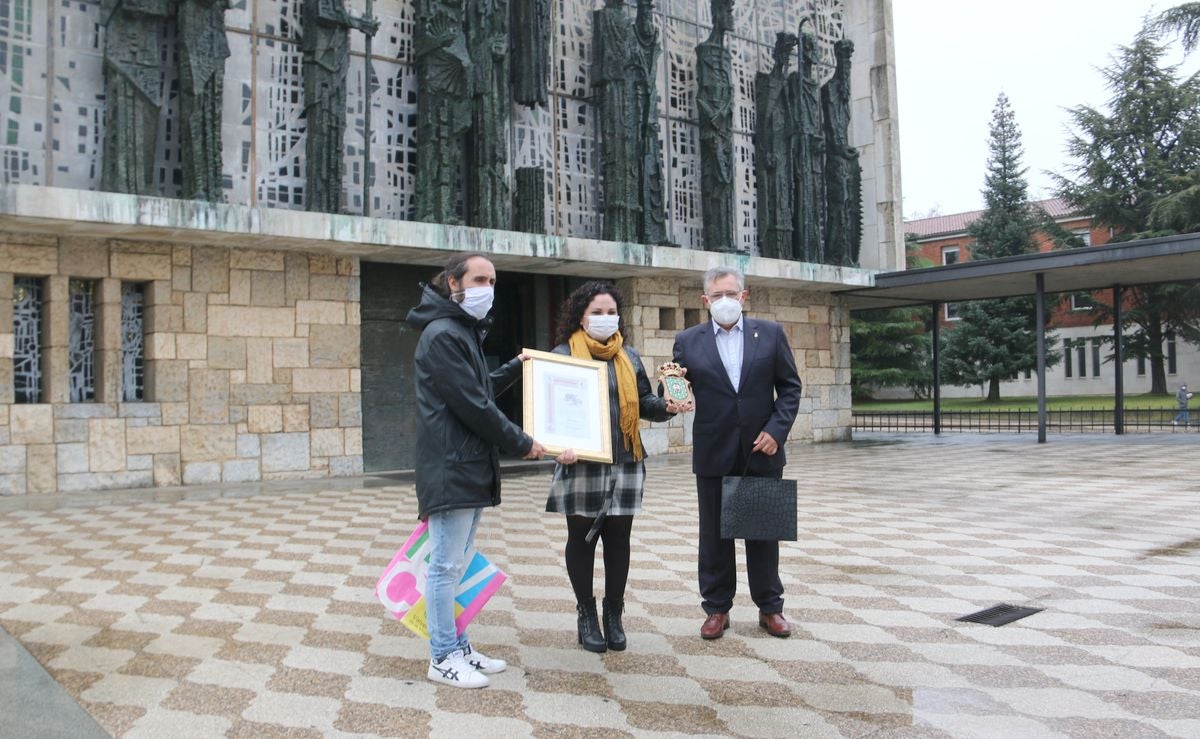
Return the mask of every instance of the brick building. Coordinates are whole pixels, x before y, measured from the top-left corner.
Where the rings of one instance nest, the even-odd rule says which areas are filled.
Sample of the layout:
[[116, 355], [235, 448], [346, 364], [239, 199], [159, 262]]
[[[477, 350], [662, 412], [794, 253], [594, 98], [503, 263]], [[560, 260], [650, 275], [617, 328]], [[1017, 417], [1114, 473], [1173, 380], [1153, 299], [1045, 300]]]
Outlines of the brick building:
[[[1111, 301], [1111, 292], [1064, 294], [1051, 308], [1047, 323], [1064, 358], [1047, 372], [1047, 395], [1110, 395], [1113, 390], [1113, 366], [1106, 358], [1112, 348], [1102, 344], [1102, 339], [1113, 336], [1111, 321], [1094, 326], [1094, 300]], [[969, 225], [984, 212], [978, 210], [961, 213], [904, 221], [905, 232], [916, 236], [918, 247], [916, 255], [935, 267], [970, 260], [974, 238], [968, 234]], [[1053, 219], [1058, 227], [1080, 239], [1089, 247], [1107, 245], [1112, 235], [1108, 228], [1096, 225], [1089, 216], [1073, 212], [1065, 201], [1055, 198], [1033, 203]], [[1164, 343], [1168, 386], [1172, 388], [1180, 382], [1200, 382], [1200, 351], [1192, 345], [1169, 336]], [[1145, 359], [1130, 359], [1125, 364], [1125, 390], [1129, 394], [1148, 393], [1151, 384]], [[1003, 397], [1036, 395], [1036, 379], [1028, 372], [1019, 378], [1000, 384]], [[975, 397], [986, 394], [986, 388], [945, 385], [941, 391], [944, 397]], [[957, 303], [945, 303], [939, 318], [943, 329], [952, 330], [957, 322]], [[1039, 252], [1051, 251], [1054, 243], [1046, 233], [1037, 233], [1034, 238]]]

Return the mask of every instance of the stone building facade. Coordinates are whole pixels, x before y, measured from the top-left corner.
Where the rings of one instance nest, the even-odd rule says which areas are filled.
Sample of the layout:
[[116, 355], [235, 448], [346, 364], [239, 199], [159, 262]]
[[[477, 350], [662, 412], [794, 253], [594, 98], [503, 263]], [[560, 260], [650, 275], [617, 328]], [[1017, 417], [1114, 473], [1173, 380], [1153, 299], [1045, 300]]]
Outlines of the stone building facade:
[[[417, 265], [429, 275], [455, 250], [489, 252], [503, 275], [614, 279], [626, 297], [629, 338], [641, 351], [649, 371], [670, 357], [676, 332], [707, 318], [700, 301], [702, 274], [720, 263], [744, 269], [751, 289], [746, 313], [784, 324], [805, 386], [793, 440], [827, 441], [850, 438], [848, 311], [835, 290], [871, 284], [868, 270], [687, 250], [404, 222], [15, 185], [0, 188], [0, 495], [42, 494], [135, 487], [357, 475], [364, 470], [363, 407], [373, 402], [372, 387], [363, 387], [361, 272], [376, 265]], [[14, 314], [15, 285], [40, 284], [38, 397], [16, 398], [18, 329], [26, 331]], [[131, 329], [123, 321], [122, 295], [133, 284], [145, 298], [142, 331], [144, 385], [139, 398], [128, 401], [125, 356]], [[71, 295], [87, 283], [93, 288], [92, 395], [76, 399], [80, 389], [78, 308]], [[654, 454], [689, 449], [690, 415], [644, 428], [647, 449]], [[549, 331], [542, 328], [521, 338], [538, 348], [549, 349]]]
[[[351, 257], [197, 245], [6, 232], [0, 238], [0, 322], [7, 330], [0, 338], [0, 478], [0, 494], [65, 492], [89, 489], [264, 480], [354, 474], [362, 471], [357, 260]], [[43, 285], [41, 403], [14, 403], [13, 275], [37, 278]], [[71, 281], [95, 283], [94, 399], [90, 402], [70, 402]], [[144, 285], [144, 400], [125, 402], [122, 384], [122, 285]]]
[[[351, 34], [340, 213], [307, 213], [302, 2], [235, 1], [223, 16], [231, 54], [225, 66], [221, 114], [221, 202], [181, 201], [177, 21], [164, 19], [160, 37], [163, 97], [149, 197], [98, 192], [105, 155], [105, 24], [100, 0], [59, 3], [21, 1], [0, 6], [0, 38], [13, 62], [0, 70], [0, 316], [0, 497], [123, 488], [328, 477], [412, 467], [412, 334], [402, 320], [418, 288], [455, 251], [487, 252], [502, 273], [489, 361], [506, 359], [525, 345], [548, 350], [557, 303], [584, 278], [615, 279], [627, 296], [626, 330], [651, 370], [670, 356], [675, 333], [703, 320], [700, 277], [713, 265], [737, 266], [749, 277], [749, 315], [780, 321], [787, 330], [806, 389], [792, 439], [826, 441], [850, 437], [848, 312], [837, 290], [871, 285], [873, 273], [904, 264], [890, 0], [758, 0], [737, 4], [730, 40], [734, 96], [735, 254], [700, 251], [701, 206], [694, 49], [711, 28], [710, 0], [656, 0], [652, 19], [662, 42], [657, 78], [668, 247], [602, 241], [601, 181], [590, 69], [592, 0], [552, 3], [552, 55], [547, 108], [512, 107], [509, 168], [540, 167], [546, 180], [543, 235], [414, 222], [416, 74], [413, 62], [413, 4], [405, 0], [374, 0], [371, 13], [382, 22], [368, 60], [380, 85], [369, 85], [362, 34]], [[862, 269], [758, 257], [753, 139], [755, 74], [769, 69], [776, 31], [797, 31], [802, 17], [817, 36], [822, 81], [832, 75], [833, 44], [842, 37], [854, 42], [849, 140], [862, 164]], [[690, 416], [644, 429], [652, 454], [690, 448]], [[346, 1], [351, 15], [367, 11], [361, 0]]]

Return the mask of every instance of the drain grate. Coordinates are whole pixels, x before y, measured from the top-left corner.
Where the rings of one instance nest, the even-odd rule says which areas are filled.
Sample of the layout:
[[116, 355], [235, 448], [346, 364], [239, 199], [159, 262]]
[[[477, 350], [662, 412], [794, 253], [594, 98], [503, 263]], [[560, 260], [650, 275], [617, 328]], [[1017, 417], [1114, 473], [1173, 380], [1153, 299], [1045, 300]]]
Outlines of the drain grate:
[[957, 621], [970, 622], [998, 627], [1037, 613], [1044, 609], [1038, 608], [1020, 607], [1007, 604], [1001, 604], [958, 618]]

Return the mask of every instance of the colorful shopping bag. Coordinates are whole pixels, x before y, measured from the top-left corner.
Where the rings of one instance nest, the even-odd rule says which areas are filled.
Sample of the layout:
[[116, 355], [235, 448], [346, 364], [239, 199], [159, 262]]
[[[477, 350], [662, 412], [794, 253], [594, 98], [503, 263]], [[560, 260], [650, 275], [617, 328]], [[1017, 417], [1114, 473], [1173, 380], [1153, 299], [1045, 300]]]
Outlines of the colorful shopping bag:
[[[422, 521], [411, 534], [381, 575], [376, 586], [376, 595], [385, 608], [418, 636], [428, 639], [424, 593], [427, 578], [429, 557], [432, 550], [427, 523]], [[455, 618], [457, 633], [461, 634], [479, 611], [507, 579], [507, 575], [476, 550], [468, 555], [468, 563], [456, 592], [455, 603]]]

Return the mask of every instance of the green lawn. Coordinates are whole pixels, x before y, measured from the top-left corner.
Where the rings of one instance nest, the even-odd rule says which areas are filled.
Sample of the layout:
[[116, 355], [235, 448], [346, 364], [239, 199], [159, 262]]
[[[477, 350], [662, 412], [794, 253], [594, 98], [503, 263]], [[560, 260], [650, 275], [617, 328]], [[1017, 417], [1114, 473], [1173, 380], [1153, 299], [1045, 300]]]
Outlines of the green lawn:
[[[942, 398], [942, 410], [1037, 410], [1037, 401], [1035, 397], [1003, 398], [995, 403], [989, 403], [984, 400], [975, 398]], [[1051, 410], [1107, 410], [1113, 407], [1114, 400], [1112, 396], [1061, 396], [1047, 398], [1047, 408]], [[880, 401], [857, 401], [853, 403], [853, 411], [933, 411], [933, 400], [915, 401], [894, 400]], [[1126, 409], [1176, 409], [1177, 405], [1173, 395], [1125, 395], [1125, 405]]]

